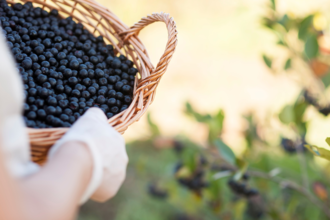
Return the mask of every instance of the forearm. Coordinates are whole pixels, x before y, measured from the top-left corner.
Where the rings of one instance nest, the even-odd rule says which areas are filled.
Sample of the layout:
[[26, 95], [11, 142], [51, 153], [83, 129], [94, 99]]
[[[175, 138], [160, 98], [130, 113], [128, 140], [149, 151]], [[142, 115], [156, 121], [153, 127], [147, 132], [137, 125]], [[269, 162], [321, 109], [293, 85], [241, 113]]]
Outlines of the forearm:
[[54, 156], [51, 161], [46, 164], [38, 173], [22, 180], [20, 184], [22, 191], [24, 206], [29, 219], [38, 220], [55, 220], [60, 219], [62, 220], [73, 219], [77, 209], [79, 201], [90, 180], [92, 172], [92, 159], [87, 147], [78, 142], [68, 142], [62, 146]]

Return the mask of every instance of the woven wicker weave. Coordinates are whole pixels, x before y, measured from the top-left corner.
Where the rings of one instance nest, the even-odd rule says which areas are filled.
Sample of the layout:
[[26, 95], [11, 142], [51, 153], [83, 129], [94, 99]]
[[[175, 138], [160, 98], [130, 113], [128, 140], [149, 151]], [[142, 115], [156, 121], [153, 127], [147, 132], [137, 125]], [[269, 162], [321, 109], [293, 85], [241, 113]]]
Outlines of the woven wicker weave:
[[[31, 0], [35, 7], [40, 7], [46, 10], [57, 9], [61, 17], [73, 16], [74, 20], [83, 24], [90, 32], [95, 34], [95, 36], [102, 35], [107, 43], [111, 43], [115, 48], [115, 53], [120, 53], [126, 56], [135, 63], [140, 75], [135, 81], [133, 101], [128, 109], [116, 115], [107, 121], [118, 131], [123, 134], [129, 125], [140, 119], [154, 99], [157, 86], [163, 74], [165, 73], [177, 45], [177, 34], [176, 25], [172, 18], [167, 14], [163, 13], [155, 13], [144, 18], [130, 28], [123, 23], [117, 16], [94, 0]], [[144, 46], [137, 36], [141, 29], [150, 24], [158, 21], [165, 22], [168, 32], [168, 40], [165, 51], [156, 67], [151, 64], [148, 54]], [[41, 129], [28, 128], [31, 147], [31, 153], [33, 161], [40, 163], [45, 161], [49, 148], [69, 129], [65, 128]], [[27, 0], [7, 0], [8, 4], [21, 2], [22, 4]]]

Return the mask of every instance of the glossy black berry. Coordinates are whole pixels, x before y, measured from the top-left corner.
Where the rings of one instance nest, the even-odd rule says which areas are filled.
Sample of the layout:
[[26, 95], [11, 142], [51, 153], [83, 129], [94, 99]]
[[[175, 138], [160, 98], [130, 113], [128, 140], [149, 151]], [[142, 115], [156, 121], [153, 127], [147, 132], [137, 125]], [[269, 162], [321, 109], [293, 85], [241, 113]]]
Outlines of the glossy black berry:
[[78, 69], [79, 67], [79, 62], [76, 60], [72, 60], [70, 63], [70, 68], [73, 69]]
[[120, 91], [123, 86], [124, 86], [123, 82], [120, 81], [115, 84], [115, 89], [118, 91]]
[[69, 100], [60, 100], [59, 99], [58, 104], [61, 108], [65, 108], [68, 107], [69, 102], [67, 101]]
[[113, 106], [112, 108], [111, 106], [111, 111], [114, 115], [115, 114], [119, 112], [119, 108], [117, 106]]
[[68, 80], [68, 81], [71, 86], [75, 86], [78, 82], [78, 79], [75, 77], [70, 77]]
[[88, 77], [88, 73], [87, 69], [81, 69], [79, 72], [78, 76], [81, 78], [85, 78]]
[[86, 86], [90, 86], [91, 84], [91, 79], [90, 78], [86, 78], [82, 80], [82, 84]]
[[73, 115], [73, 111], [69, 108], [65, 108], [63, 111], [63, 113], [69, 116]]
[[45, 102], [44, 101], [43, 99], [36, 99], [35, 104], [35, 105], [39, 108], [43, 107]]
[[91, 85], [88, 89], [88, 91], [91, 95], [95, 95], [96, 93], [96, 88], [92, 86]]
[[76, 89], [72, 90], [71, 95], [71, 96], [76, 97], [80, 97], [80, 95], [81, 95], [79, 90]]
[[113, 117], [114, 114], [110, 112], [109, 112], [107, 113], [106, 114], [107, 118], [109, 118]]
[[109, 90], [107, 94], [107, 95], [109, 98], [113, 98], [116, 97], [116, 91], [114, 90]]
[[38, 117], [41, 119], [47, 118], [46, 117], [47, 115], [45, 110], [43, 109], [39, 109], [37, 112]]
[[106, 101], [105, 97], [103, 95], [99, 95], [97, 98], [96, 102], [99, 104], [104, 104]]
[[64, 113], [65, 114], [61, 114], [59, 118], [63, 121], [69, 121], [69, 116], [68, 115]]
[[125, 97], [124, 95], [124, 101], [123, 99], [124, 103], [130, 104], [132, 100], [131, 97], [126, 95]]
[[120, 112], [121, 112], [127, 109], [127, 106], [123, 106], [120, 108]]
[[117, 58], [116, 58], [112, 60], [111, 67], [115, 69], [116, 69], [120, 68], [121, 64], [121, 61]]
[[65, 70], [64, 68], [63, 75], [64, 77], [69, 78], [73, 75], [72, 70], [68, 68], [66, 68]]
[[23, 68], [27, 70], [31, 68], [32, 66], [32, 60], [30, 59], [24, 59], [21, 64]]
[[99, 85], [103, 86], [106, 85], [108, 84], [106, 83], [108, 83], [106, 78], [103, 77], [99, 79]]
[[38, 74], [37, 81], [41, 84], [47, 81], [47, 76], [43, 74], [40, 74], [39, 76]]
[[109, 107], [113, 107], [112, 106], [116, 105], [116, 101], [118, 101], [114, 98], [109, 98], [111, 99], [108, 99], [107, 104]]
[[51, 122], [51, 124], [55, 127], [61, 127], [63, 125], [63, 121], [60, 119], [56, 117], [54, 117]]
[[133, 75], [137, 75], [135, 74], [139, 71], [135, 68], [131, 68], [128, 70], [128, 74]]
[[69, 121], [71, 124], [75, 122], [76, 120], [76, 118], [72, 115], [70, 116], [69, 117]]
[[80, 113], [76, 112], [72, 115], [77, 119], [82, 115]]
[[83, 91], [81, 94], [82, 97], [88, 99], [86, 98], [90, 98], [90, 93], [87, 91]]
[[77, 102], [70, 102], [69, 107], [72, 111], [74, 111], [78, 110], [79, 106]]
[[46, 109], [47, 114], [50, 115], [54, 115], [56, 112], [56, 108], [52, 106], [48, 106]]
[[131, 86], [127, 85], [124, 85], [122, 88], [123, 93], [127, 94], [131, 92], [132, 89]]
[[47, 101], [48, 105], [55, 106], [57, 105], [57, 101], [56, 98], [52, 97], [49, 97]]
[[101, 89], [100, 88], [99, 84], [98, 84], [94, 82], [93, 84], [92, 82], [92, 86], [96, 89], [99, 90], [97, 89]]

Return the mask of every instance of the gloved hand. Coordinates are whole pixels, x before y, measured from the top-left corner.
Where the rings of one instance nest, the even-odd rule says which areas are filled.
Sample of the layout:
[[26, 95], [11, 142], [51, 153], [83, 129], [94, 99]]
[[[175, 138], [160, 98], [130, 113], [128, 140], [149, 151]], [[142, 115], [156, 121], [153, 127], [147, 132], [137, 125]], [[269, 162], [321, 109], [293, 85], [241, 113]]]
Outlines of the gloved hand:
[[51, 149], [48, 156], [50, 160], [56, 151], [65, 143], [69, 141], [73, 141], [82, 142], [88, 146], [93, 159], [93, 173], [89, 184], [81, 200], [81, 204], [87, 201], [91, 196], [93, 200], [100, 201], [104, 201], [114, 196], [119, 189], [125, 178], [126, 172], [126, 167], [128, 162], [128, 158], [126, 152], [124, 138], [108, 124], [105, 114], [99, 108], [90, 108], [68, 131]]

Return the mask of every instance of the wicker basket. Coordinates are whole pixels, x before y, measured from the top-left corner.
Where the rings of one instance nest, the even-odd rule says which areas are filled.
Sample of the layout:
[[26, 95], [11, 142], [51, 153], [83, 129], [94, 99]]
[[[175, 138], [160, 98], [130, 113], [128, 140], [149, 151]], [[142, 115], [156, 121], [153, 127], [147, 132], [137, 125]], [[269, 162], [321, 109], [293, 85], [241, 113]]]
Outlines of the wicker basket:
[[[144, 18], [130, 28], [123, 23], [117, 16], [94, 0], [32, 0], [34, 7], [38, 6], [46, 10], [57, 9], [63, 18], [71, 16], [77, 21], [82, 23], [89, 31], [97, 36], [102, 35], [107, 43], [111, 43], [115, 48], [115, 53], [120, 53], [132, 60], [139, 71], [140, 76], [136, 78], [135, 82], [133, 100], [131, 104], [127, 109], [108, 120], [108, 123], [113, 126], [116, 130], [122, 134], [133, 122], [138, 121], [145, 112], [154, 99], [157, 86], [163, 74], [165, 73], [176, 47], [177, 43], [177, 34], [176, 25], [172, 18], [167, 14], [163, 13], [155, 13]], [[156, 67], [151, 64], [148, 54], [144, 46], [137, 36], [141, 30], [148, 25], [158, 21], [165, 22], [168, 32], [168, 40], [165, 51]], [[38, 163], [43, 163], [46, 159], [48, 151], [53, 144], [65, 134], [68, 128], [36, 129], [28, 128], [28, 132], [30, 139], [32, 160]], [[8, 4], [16, 3], [20, 2], [23, 3], [27, 0], [7, 0]]]

